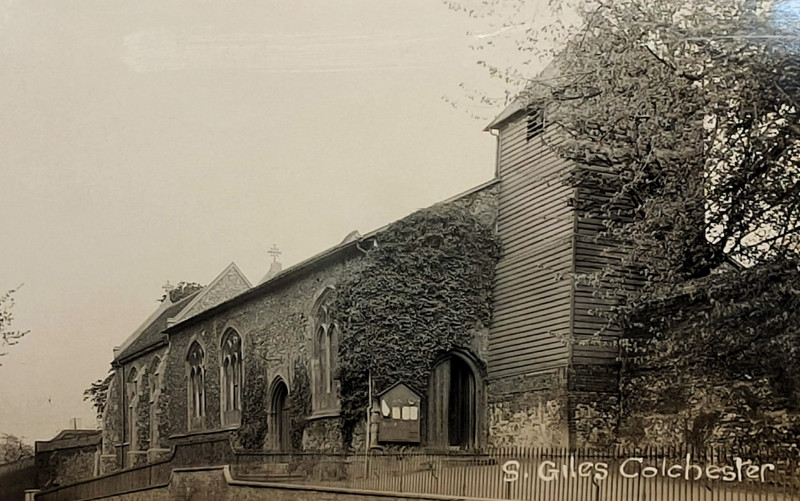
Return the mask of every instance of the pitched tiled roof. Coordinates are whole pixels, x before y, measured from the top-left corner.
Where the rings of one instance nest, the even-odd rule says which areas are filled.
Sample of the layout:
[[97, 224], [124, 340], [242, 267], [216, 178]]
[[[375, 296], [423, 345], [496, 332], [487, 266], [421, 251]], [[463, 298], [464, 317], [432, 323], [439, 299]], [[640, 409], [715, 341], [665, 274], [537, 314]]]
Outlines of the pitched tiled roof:
[[163, 332], [168, 326], [168, 319], [172, 318], [178, 315], [200, 291], [198, 291], [165, 308], [141, 333], [140, 335], [127, 346], [117, 355], [116, 360], [120, 360], [126, 358], [167, 338]]
[[[355, 232], [351, 232], [341, 243], [288, 268], [273, 276], [261, 281], [258, 285], [231, 298], [202, 311], [169, 327], [170, 333], [179, 331], [187, 326], [211, 317], [266, 293], [313, 267], [321, 264], [330, 259], [341, 257], [346, 252], [357, 253], [366, 251], [358, 245], [365, 242], [374, 240], [377, 236], [391, 226], [391, 223], [370, 232], [363, 236]], [[454, 201], [485, 189], [500, 182], [499, 178], [494, 178], [490, 180], [434, 205], [444, 204]]]

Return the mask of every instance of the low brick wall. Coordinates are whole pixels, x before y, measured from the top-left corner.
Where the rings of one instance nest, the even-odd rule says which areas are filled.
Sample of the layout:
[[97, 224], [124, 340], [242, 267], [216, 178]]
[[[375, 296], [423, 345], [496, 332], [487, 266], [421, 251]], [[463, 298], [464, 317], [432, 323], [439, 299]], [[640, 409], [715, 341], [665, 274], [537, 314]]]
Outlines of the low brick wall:
[[119, 501], [165, 501], [169, 500], [216, 501], [224, 500], [251, 501], [268, 499], [272, 501], [383, 501], [432, 500], [451, 501], [464, 500], [458, 497], [366, 491], [328, 487], [316, 487], [239, 481], [232, 478], [228, 466], [220, 467], [185, 469], [174, 470], [168, 485], [100, 499]]

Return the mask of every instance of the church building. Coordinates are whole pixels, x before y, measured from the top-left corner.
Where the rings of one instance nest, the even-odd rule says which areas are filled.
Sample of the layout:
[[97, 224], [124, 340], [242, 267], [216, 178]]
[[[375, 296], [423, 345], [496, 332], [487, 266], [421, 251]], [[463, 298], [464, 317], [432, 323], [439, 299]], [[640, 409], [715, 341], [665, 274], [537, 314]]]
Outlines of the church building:
[[[496, 177], [490, 181], [364, 236], [354, 231], [339, 244], [284, 270], [275, 265], [259, 284], [252, 285], [233, 263], [206, 287], [181, 295], [167, 294], [161, 306], [114, 351], [112, 380], [103, 417], [101, 470], [107, 472], [163, 459], [175, 444], [230, 439], [239, 448], [272, 451], [335, 451], [401, 447], [457, 451], [510, 446], [604, 446], [612, 441], [619, 407], [616, 333], [603, 330], [602, 343], [580, 343], [596, 335], [605, 322], [591, 311], [599, 307], [592, 290], [575, 278], [603, 267], [603, 247], [595, 241], [600, 226], [580, 210], [582, 198], [593, 196], [563, 181], [577, 166], [561, 159], [549, 147], [557, 134], [543, 123], [541, 113], [516, 105], [508, 108], [486, 128], [498, 138]], [[498, 255], [473, 256], [465, 265], [492, 263], [466, 290], [440, 286], [438, 266], [459, 260], [436, 252], [447, 245], [458, 246], [440, 215], [459, 218], [497, 242]], [[386, 292], [378, 299], [391, 306], [395, 289], [414, 286], [429, 292], [411, 295], [413, 302], [361, 312], [359, 288], [377, 282]], [[433, 236], [414, 234], [415, 224], [434, 220], [444, 230]], [[402, 359], [414, 350], [425, 352], [418, 371], [403, 366]], [[425, 332], [407, 330], [424, 315], [431, 319]], [[404, 256], [411, 265], [393, 268], [384, 261]], [[463, 332], [435, 331], [440, 325], [463, 325]], [[390, 331], [394, 322], [398, 336], [370, 334]], [[430, 277], [430, 284], [419, 284], [419, 276]], [[466, 319], [448, 317], [475, 314]], [[370, 402], [364, 410], [357, 402]]]

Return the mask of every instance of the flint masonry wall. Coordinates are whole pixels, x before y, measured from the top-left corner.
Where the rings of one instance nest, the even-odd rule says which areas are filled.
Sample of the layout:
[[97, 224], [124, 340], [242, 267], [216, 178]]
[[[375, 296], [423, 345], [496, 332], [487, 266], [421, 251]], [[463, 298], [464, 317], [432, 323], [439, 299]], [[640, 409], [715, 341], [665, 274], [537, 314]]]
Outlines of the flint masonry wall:
[[97, 475], [98, 471], [101, 448], [101, 432], [92, 430], [66, 430], [50, 441], [37, 441], [35, 446], [36, 450], [35, 455], [36, 481], [38, 488], [44, 488], [65, 485]]
[[[168, 403], [169, 425], [162, 433], [177, 439], [200, 430], [190, 430], [188, 424], [186, 357], [191, 342], [198, 341], [205, 351], [206, 412], [203, 430], [218, 430], [223, 428], [220, 411], [220, 339], [227, 329], [232, 328], [238, 332], [243, 341], [244, 404], [243, 431], [249, 433], [257, 428], [252, 419], [268, 419], [265, 415], [253, 416], [270, 407], [269, 389], [277, 378], [282, 379], [292, 391], [297, 363], [311, 373], [310, 355], [312, 351], [312, 309], [321, 293], [328, 287], [335, 287], [342, 277], [358, 272], [362, 254], [355, 246], [350, 246], [328, 258], [323, 258], [292, 276], [281, 275], [250, 293], [248, 297], [213, 309], [173, 328], [169, 333], [170, 346], [168, 351], [164, 379]], [[305, 416], [302, 443], [303, 450], [335, 451], [343, 447], [340, 418], [336, 416], [313, 418]], [[486, 188], [447, 203], [462, 205], [478, 217], [494, 220], [496, 216], [495, 189]], [[474, 351], [482, 357], [486, 354], [486, 329], [481, 329], [476, 335]], [[358, 429], [352, 445], [361, 447], [363, 432]], [[271, 444], [268, 431], [259, 443], [268, 448]]]
[[[312, 342], [310, 313], [317, 297], [326, 287], [335, 284], [340, 275], [356, 264], [347, 262], [358, 260], [358, 255], [350, 253], [323, 267], [311, 270], [301, 276], [277, 286], [250, 300], [227, 309], [172, 333], [165, 377], [166, 391], [169, 395], [170, 436], [192, 433], [188, 426], [187, 382], [185, 361], [189, 346], [195, 340], [201, 344], [205, 352], [206, 415], [203, 430], [222, 429], [220, 406], [220, 343], [223, 333], [229, 328], [235, 329], [242, 338], [244, 384], [243, 399], [253, 398], [260, 399], [265, 407], [269, 406], [269, 395], [246, 395], [253, 389], [251, 377], [261, 377], [266, 384], [261, 386], [267, 389], [278, 376], [291, 388], [295, 361], [301, 361], [307, 367]], [[304, 448], [329, 450], [341, 447], [341, 438], [338, 433], [338, 416], [311, 420], [305, 428]]]
[[774, 388], [766, 378], [761, 377], [748, 379], [744, 377], [738, 380], [710, 377], [701, 370], [680, 372], [664, 367], [624, 371], [622, 378], [622, 394], [623, 402], [620, 426], [620, 442], [624, 444], [668, 446], [687, 444], [697, 447], [715, 446], [738, 447], [766, 447], [777, 450], [795, 451], [800, 438], [800, 413], [796, 406], [777, 396]]
[[565, 368], [555, 368], [537, 372], [490, 380], [487, 388], [488, 402], [489, 445], [495, 447], [560, 447], [568, 445], [568, 410], [567, 373]]

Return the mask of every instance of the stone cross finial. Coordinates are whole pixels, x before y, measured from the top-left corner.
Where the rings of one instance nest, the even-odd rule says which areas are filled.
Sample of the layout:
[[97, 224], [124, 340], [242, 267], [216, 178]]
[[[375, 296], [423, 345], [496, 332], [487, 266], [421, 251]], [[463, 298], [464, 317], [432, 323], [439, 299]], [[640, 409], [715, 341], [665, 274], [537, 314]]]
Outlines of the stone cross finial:
[[268, 250], [268, 254], [270, 254], [273, 258], [273, 262], [277, 262], [277, 259], [282, 253], [277, 246], [273, 244], [271, 248]]
[[167, 293], [168, 293], [173, 290], [174, 290], [175, 286], [170, 283], [169, 280], [162, 286], [162, 289]]

